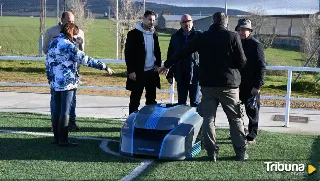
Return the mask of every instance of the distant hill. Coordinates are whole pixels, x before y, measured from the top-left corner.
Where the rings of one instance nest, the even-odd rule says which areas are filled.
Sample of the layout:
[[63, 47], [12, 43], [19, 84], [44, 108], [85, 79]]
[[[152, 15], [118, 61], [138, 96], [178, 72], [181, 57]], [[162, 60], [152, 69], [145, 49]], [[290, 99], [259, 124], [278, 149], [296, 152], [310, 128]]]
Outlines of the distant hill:
[[[16, 16], [39, 16], [41, 9], [41, 0], [29, 0], [25, 1], [19, 0], [0, 0], [0, 4], [3, 4], [3, 15], [5, 16], [9, 15]], [[188, 13], [192, 15], [197, 14], [208, 15], [220, 11], [224, 12], [224, 8], [214, 7], [181, 7], [163, 4], [152, 3], [146, 2], [146, 9], [152, 10], [160, 15], [162, 11], [167, 11], [172, 13], [170, 14], [183, 14]], [[103, 16], [103, 12], [108, 12], [108, 6], [110, 6], [110, 1], [96, 0], [88, 0], [88, 6], [91, 11], [97, 16]], [[56, 0], [47, 0], [47, 17], [55, 16], [56, 10]], [[248, 14], [244, 11], [228, 9], [228, 15], [241, 15]], [[63, 0], [60, 0], [60, 10], [63, 10]], [[142, 6], [141, 2], [136, 2], [138, 6]]]

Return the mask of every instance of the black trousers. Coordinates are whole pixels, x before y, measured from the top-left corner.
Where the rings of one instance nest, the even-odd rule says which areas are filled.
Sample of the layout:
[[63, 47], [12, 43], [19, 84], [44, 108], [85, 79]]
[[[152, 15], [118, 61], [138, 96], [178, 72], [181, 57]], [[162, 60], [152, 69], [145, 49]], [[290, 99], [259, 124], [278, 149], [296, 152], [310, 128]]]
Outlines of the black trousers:
[[151, 70], [147, 71], [146, 71], [139, 77], [137, 77], [136, 84], [134, 87], [131, 92], [130, 98], [129, 109], [129, 114], [130, 114], [138, 110], [140, 103], [141, 97], [144, 89], [144, 87], [146, 92], [145, 96], [146, 100], [145, 105], [157, 104], [156, 99], [156, 81], [158, 74], [158, 73], [154, 71], [154, 69]]
[[188, 82], [177, 83], [178, 100], [178, 104], [186, 104], [188, 95], [189, 92], [190, 103], [190, 106], [195, 107], [196, 107], [199, 105], [200, 99], [200, 90], [199, 83], [197, 84], [190, 84], [190, 81]]
[[250, 91], [246, 91], [240, 90], [240, 98], [245, 107], [247, 118], [248, 116], [249, 122], [248, 127], [248, 131], [247, 140], [250, 141], [254, 140], [257, 137], [258, 133], [259, 114], [260, 108], [260, 93], [256, 95], [251, 94], [251, 89]]

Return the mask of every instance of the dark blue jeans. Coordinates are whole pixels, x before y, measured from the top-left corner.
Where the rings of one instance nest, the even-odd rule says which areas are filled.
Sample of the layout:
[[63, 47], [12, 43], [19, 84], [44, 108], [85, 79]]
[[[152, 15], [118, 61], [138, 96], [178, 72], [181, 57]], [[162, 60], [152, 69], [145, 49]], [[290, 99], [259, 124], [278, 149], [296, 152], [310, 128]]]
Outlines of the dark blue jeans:
[[54, 91], [54, 113], [55, 117], [60, 117], [65, 116], [70, 114], [70, 111], [72, 102], [74, 95], [74, 90], [70, 90], [68, 91]]
[[190, 106], [195, 107], [197, 107], [200, 101], [200, 90], [199, 83], [195, 84], [191, 84], [189, 82], [185, 83], [177, 83], [178, 100], [178, 104], [186, 104], [188, 95], [189, 92]]
[[[75, 120], [76, 116], [76, 111], [75, 113], [76, 107], [76, 90], [74, 90], [73, 98], [72, 101], [70, 109], [70, 120]], [[51, 116], [54, 112], [55, 105], [54, 92], [55, 92], [52, 88], [50, 91], [51, 95], [50, 106]]]

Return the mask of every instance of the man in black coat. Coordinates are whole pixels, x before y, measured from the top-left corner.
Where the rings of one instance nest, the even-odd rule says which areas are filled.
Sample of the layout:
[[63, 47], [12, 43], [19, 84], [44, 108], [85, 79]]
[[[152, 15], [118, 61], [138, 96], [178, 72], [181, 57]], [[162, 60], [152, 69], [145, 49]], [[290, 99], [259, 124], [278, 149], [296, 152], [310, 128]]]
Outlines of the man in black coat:
[[246, 152], [246, 138], [245, 136], [243, 122], [240, 110], [239, 87], [241, 79], [239, 69], [245, 66], [246, 58], [242, 48], [241, 41], [238, 34], [227, 30], [228, 19], [224, 12], [218, 12], [213, 15], [213, 25], [205, 32], [196, 37], [194, 41], [190, 42], [181, 52], [175, 54], [167, 60], [161, 68], [159, 68], [159, 72], [167, 72], [170, 67], [180, 61], [185, 61], [185, 57], [197, 51], [199, 52], [199, 69], [200, 75], [199, 79], [202, 93], [201, 110], [203, 118], [203, 126], [204, 146], [211, 161], [216, 161], [220, 147], [216, 144], [214, 121], [218, 104], [221, 103], [222, 107], [228, 118], [232, 142], [236, 155], [236, 159], [243, 162], [249, 158]]
[[143, 18], [143, 22], [137, 24], [135, 29], [128, 32], [125, 47], [125, 59], [127, 67], [127, 76], [126, 89], [131, 91], [129, 107], [129, 115], [133, 112], [137, 111], [140, 104], [140, 100], [145, 87], [146, 93], [146, 105], [156, 104], [156, 88], [160, 88], [160, 78], [157, 70], [161, 65], [161, 55], [159, 43], [157, 34], [154, 28], [155, 17], [155, 13], [151, 11], [145, 11]]
[[[171, 85], [174, 77], [177, 83], [178, 100], [178, 104], [186, 104], [188, 95], [189, 92], [190, 106], [197, 107], [200, 101], [199, 74], [199, 56], [197, 52], [196, 52], [186, 57], [186, 61], [182, 61], [171, 67], [166, 78]], [[182, 48], [186, 46], [188, 42], [191, 42], [200, 32], [195, 30], [193, 26], [193, 22], [192, 17], [188, 14], [186, 14], [181, 17], [180, 23], [181, 27], [176, 33], [174, 33], [171, 37], [170, 43], [168, 48], [167, 59], [169, 59], [174, 53], [182, 50]]]
[[251, 35], [252, 30], [251, 21], [248, 19], [239, 19], [236, 29], [240, 36], [245, 54], [247, 59], [247, 63], [241, 70], [240, 99], [244, 105], [249, 120], [247, 140], [249, 144], [255, 143], [255, 140], [258, 133], [259, 112], [260, 108], [260, 89], [264, 83], [264, 78], [266, 70], [266, 65], [263, 45], [256, 39]]

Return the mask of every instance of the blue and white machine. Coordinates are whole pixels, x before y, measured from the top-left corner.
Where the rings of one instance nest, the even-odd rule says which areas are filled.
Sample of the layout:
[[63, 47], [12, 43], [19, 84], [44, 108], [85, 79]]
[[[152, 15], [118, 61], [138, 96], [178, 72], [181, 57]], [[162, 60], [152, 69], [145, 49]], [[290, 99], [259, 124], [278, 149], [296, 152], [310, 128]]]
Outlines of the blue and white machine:
[[157, 104], [143, 107], [142, 109], [129, 115], [121, 130], [120, 149], [120, 154], [128, 156], [146, 156], [155, 157], [159, 159], [182, 160], [191, 158], [201, 151], [201, 143], [198, 137], [203, 121], [202, 117], [197, 113], [196, 108], [183, 105], [165, 104]]

